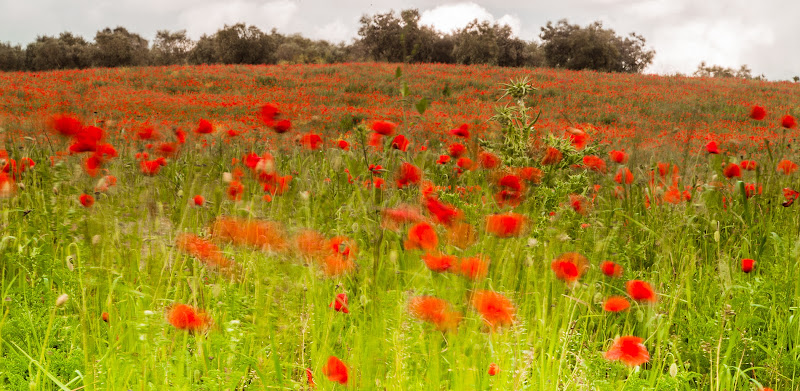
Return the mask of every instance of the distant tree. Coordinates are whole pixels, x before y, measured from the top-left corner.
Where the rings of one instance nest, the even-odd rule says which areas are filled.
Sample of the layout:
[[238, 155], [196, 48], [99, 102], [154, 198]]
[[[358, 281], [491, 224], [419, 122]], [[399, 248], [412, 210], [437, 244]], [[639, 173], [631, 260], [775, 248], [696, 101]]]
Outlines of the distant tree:
[[216, 54], [214, 37], [203, 34], [188, 54], [187, 59], [189, 63], [197, 65], [202, 64], [212, 64], [221, 62]]
[[753, 76], [752, 71], [747, 65], [743, 65], [737, 70], [729, 67], [725, 67], [718, 65], [707, 65], [705, 61], [704, 61], [699, 64], [697, 69], [693, 74], [693, 76], [698, 77], [732, 78], [762, 80], [766, 79], [765, 75]]
[[275, 63], [273, 54], [276, 48], [272, 38], [274, 38], [264, 33], [255, 26], [247, 26], [243, 23], [239, 23], [231, 26], [226, 25], [223, 29], [219, 30], [214, 36], [214, 47], [217, 59], [222, 63], [229, 64], [252, 64]]
[[525, 48], [525, 57], [526, 61], [525, 65], [532, 67], [542, 67], [546, 66], [546, 60], [545, 56], [544, 51], [541, 45], [536, 42], [528, 42]]
[[114, 29], [107, 28], [97, 32], [94, 40], [96, 49], [94, 57], [96, 65], [103, 67], [134, 66], [140, 66], [148, 64], [150, 52], [147, 41], [138, 34], [130, 32], [123, 27], [117, 27]]
[[361, 38], [360, 42], [367, 54], [374, 60], [393, 62], [430, 62], [436, 60], [446, 60], [447, 56], [443, 55], [442, 46], [438, 43], [443, 39], [431, 27], [419, 25], [420, 14], [417, 9], [401, 10], [399, 17], [392, 11], [370, 17], [366, 15], [362, 16], [358, 33]]
[[582, 69], [590, 69], [600, 71], [638, 73], [652, 63], [655, 52], [645, 48], [645, 38], [632, 32], [627, 38], [618, 37], [613, 30], [603, 28], [602, 22], [597, 21], [583, 28], [578, 25], [571, 25], [564, 18], [555, 25], [551, 22], [541, 29], [540, 37], [543, 42], [543, 48], [547, 64], [553, 67], [577, 70]]
[[28, 45], [25, 51], [25, 66], [26, 70], [37, 71], [64, 69], [86, 68], [92, 66], [92, 45], [83, 38], [68, 32], [62, 32], [58, 38], [46, 36], [37, 37], [36, 41]]
[[0, 71], [19, 71], [25, 69], [25, 52], [19, 45], [13, 46], [9, 43], [0, 43]]
[[190, 52], [194, 46], [194, 42], [188, 37], [185, 30], [181, 30], [173, 32], [166, 30], [159, 30], [156, 35], [151, 52], [152, 60], [155, 65], [163, 65], [184, 64], [186, 63]]
[[484, 64], [497, 65], [500, 52], [500, 48], [495, 37], [493, 26], [487, 21], [480, 22], [476, 19], [461, 29], [457, 30], [454, 36], [454, 40], [453, 57], [457, 63], [469, 65], [474, 64]]
[[800, 76], [793, 76], [793, 81], [796, 82], [800, 82]]

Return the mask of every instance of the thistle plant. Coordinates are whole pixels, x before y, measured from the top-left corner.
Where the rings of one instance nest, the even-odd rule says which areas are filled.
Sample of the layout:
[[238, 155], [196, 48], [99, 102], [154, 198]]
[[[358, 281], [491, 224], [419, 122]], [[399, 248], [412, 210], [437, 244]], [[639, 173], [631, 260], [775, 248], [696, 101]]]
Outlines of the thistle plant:
[[508, 96], [513, 99], [513, 104], [509, 103], [495, 108], [495, 115], [490, 118], [501, 126], [503, 138], [499, 145], [494, 147], [487, 145], [483, 146], [498, 151], [505, 163], [510, 166], [526, 166], [530, 162], [529, 143], [535, 129], [534, 125], [538, 119], [541, 111], [534, 116], [532, 114], [532, 109], [525, 104], [525, 97], [537, 89], [530, 84], [529, 78], [525, 76], [501, 85], [503, 92], [498, 101]]

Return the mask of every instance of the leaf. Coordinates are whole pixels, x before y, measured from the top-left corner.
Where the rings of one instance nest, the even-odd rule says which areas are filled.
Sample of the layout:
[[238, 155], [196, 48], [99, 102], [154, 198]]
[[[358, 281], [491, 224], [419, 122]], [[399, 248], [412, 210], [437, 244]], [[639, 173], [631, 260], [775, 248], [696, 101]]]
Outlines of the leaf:
[[402, 70], [400, 66], [399, 65], [396, 69], [395, 73], [395, 77], [396, 79], [402, 77]]
[[409, 89], [407, 83], [404, 81], [400, 90], [401, 96], [405, 97], [409, 95]]
[[422, 98], [421, 100], [417, 102], [415, 106], [417, 110], [420, 114], [421, 116], [426, 111], [430, 104], [430, 101], [426, 98]]

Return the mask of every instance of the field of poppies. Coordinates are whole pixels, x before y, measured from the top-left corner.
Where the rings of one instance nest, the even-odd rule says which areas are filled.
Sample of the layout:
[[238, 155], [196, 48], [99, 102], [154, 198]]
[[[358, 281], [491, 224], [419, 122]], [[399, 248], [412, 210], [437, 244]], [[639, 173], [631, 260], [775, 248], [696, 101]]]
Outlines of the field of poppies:
[[157, 67], [0, 74], [0, 390], [333, 390], [800, 390], [800, 226], [798, 130], [800, 83], [440, 65], [343, 64], [325, 65]]

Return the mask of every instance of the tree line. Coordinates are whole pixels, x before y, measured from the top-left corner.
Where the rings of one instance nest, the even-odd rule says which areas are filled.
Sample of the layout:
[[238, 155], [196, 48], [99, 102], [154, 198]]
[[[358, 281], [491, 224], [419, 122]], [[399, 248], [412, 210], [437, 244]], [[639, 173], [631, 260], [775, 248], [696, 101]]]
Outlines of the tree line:
[[645, 46], [645, 38], [633, 32], [624, 37], [596, 22], [584, 27], [561, 20], [541, 28], [540, 41], [526, 41], [514, 36], [510, 26], [476, 20], [451, 33], [443, 33], [420, 23], [420, 12], [416, 9], [406, 9], [397, 14], [393, 11], [361, 17], [358, 38], [349, 44], [308, 39], [298, 34], [284, 35], [274, 29], [268, 33], [242, 23], [225, 26], [212, 35], [204, 35], [195, 41], [188, 37], [186, 31], [158, 31], [152, 43], [124, 27], [106, 28], [96, 33], [93, 42], [65, 31], [58, 36], [40, 36], [25, 47], [0, 42], [0, 71], [36, 71], [106, 67], [159, 65], [317, 63], [377, 61], [419, 63], [484, 64], [511, 67], [552, 67], [576, 70], [585, 69], [612, 72], [638, 73], [652, 63], [655, 52]]

